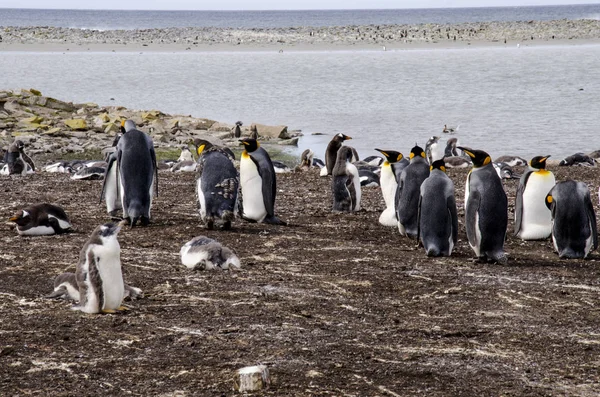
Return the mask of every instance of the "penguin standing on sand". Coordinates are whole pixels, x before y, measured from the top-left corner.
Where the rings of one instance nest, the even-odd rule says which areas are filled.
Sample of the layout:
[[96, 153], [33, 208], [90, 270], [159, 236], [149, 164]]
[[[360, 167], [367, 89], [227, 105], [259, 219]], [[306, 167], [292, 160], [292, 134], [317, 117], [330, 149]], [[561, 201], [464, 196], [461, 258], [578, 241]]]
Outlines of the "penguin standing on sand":
[[411, 238], [416, 238], [418, 233], [418, 208], [421, 184], [430, 175], [430, 169], [425, 153], [421, 147], [416, 146], [411, 149], [410, 156], [410, 163], [402, 172], [399, 180], [395, 198], [396, 212], [398, 223], [398, 227], [401, 235], [406, 235]]
[[341, 133], [337, 133], [332, 139], [329, 143], [326, 149], [325, 156], [325, 164], [326, 166], [324, 170], [321, 170], [321, 176], [332, 175], [333, 170], [337, 158], [337, 154], [342, 145], [345, 140], [349, 140], [353, 138]]
[[554, 247], [560, 258], [586, 258], [590, 252], [598, 248], [598, 239], [596, 217], [589, 189], [585, 183], [571, 180], [567, 180], [556, 184], [547, 195], [545, 202], [551, 212], [552, 220], [552, 239]]
[[8, 148], [8, 149], [4, 156], [5, 165], [3, 168], [2, 173], [6, 175], [24, 175], [35, 172], [35, 165], [32, 160], [24, 151], [24, 143], [20, 140], [15, 140]]
[[133, 121], [127, 120], [124, 124], [126, 133], [122, 136], [117, 145], [114, 153], [110, 155], [103, 185], [102, 195], [106, 200], [108, 213], [115, 218], [119, 209], [123, 210], [123, 218], [129, 221], [132, 228], [139, 220], [144, 227], [149, 224], [153, 193], [158, 195], [158, 171], [152, 139], [145, 133], [136, 129]]
[[276, 195], [276, 177], [273, 165], [269, 155], [263, 147], [254, 139], [250, 138], [239, 140], [244, 147], [240, 161], [240, 179], [242, 198], [242, 218], [249, 221], [285, 225], [286, 223], [275, 216], [274, 211], [274, 207]]
[[419, 239], [423, 245], [428, 256], [450, 256], [454, 247], [457, 243], [458, 231], [458, 221], [456, 203], [454, 195], [454, 185], [451, 179], [447, 176], [443, 160], [436, 160], [431, 166], [430, 176], [421, 184], [420, 193], [419, 210], [418, 215], [419, 219], [418, 223], [419, 227], [418, 233]]
[[374, 149], [383, 154], [385, 160], [381, 166], [380, 184], [383, 197], [386, 207], [379, 217], [379, 223], [385, 226], [397, 226], [397, 222], [395, 202], [396, 191], [402, 170], [410, 163], [400, 152], [390, 150]]
[[199, 210], [201, 218], [208, 229], [213, 229], [215, 221], [221, 223], [223, 228], [227, 230], [231, 228], [231, 222], [235, 216], [239, 182], [239, 175], [234, 165], [233, 160], [227, 152], [207, 141], [199, 143], [197, 150], [198, 158], [196, 191], [199, 205]]
[[548, 238], [552, 232], [552, 226], [551, 213], [545, 204], [545, 200], [548, 193], [556, 183], [555, 178], [552, 172], [546, 170], [546, 160], [551, 156], [536, 156], [529, 163], [530, 169], [522, 175], [517, 191], [516, 195], [514, 235], [524, 240], [538, 240]]
[[124, 221], [118, 224], [110, 223], [98, 226], [81, 250], [76, 272], [76, 276], [80, 299], [78, 305], [72, 308], [91, 314], [100, 313], [113, 313], [119, 310], [127, 310], [122, 305], [125, 287], [123, 281], [120, 257], [120, 247], [117, 237]]
[[465, 186], [465, 223], [469, 244], [481, 261], [495, 261], [501, 264], [506, 264], [508, 260], [504, 250], [504, 245], [508, 220], [508, 206], [507, 197], [501, 181], [494, 168], [490, 157], [486, 152], [463, 147], [458, 147], [470, 157], [473, 163], [473, 169], [469, 172]]
[[55, 205], [44, 203], [27, 207], [17, 212], [9, 221], [16, 223], [18, 235], [29, 236], [35, 236], [59, 234], [70, 231], [72, 227], [68, 217], [63, 209]]
[[352, 148], [346, 146], [341, 148], [338, 152], [337, 157], [333, 171], [332, 187], [333, 199], [333, 212], [350, 212], [360, 210], [361, 192], [361, 184], [358, 170], [352, 162], [353, 155]]

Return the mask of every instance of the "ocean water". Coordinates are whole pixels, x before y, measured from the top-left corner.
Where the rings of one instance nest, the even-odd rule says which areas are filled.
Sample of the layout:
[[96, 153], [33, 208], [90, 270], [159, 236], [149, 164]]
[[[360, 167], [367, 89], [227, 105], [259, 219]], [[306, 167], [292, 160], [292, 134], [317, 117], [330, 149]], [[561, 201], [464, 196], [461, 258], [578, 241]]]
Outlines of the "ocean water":
[[[449, 49], [394, 51], [233, 52], [171, 53], [32, 53], [4, 52], [0, 65], [0, 88], [38, 88], [46, 95], [75, 102], [94, 102], [104, 105], [120, 105], [137, 109], [158, 109], [168, 113], [193, 115], [233, 123], [239, 119], [245, 123], [286, 124], [291, 129], [301, 129], [305, 135], [298, 150], [310, 147], [321, 157], [332, 134], [342, 132], [354, 138], [349, 144], [357, 148], [362, 157], [377, 153], [373, 148], [394, 149], [407, 153], [416, 142], [423, 146], [431, 135], [442, 135], [443, 124], [460, 125], [457, 136], [461, 144], [488, 151], [494, 157], [505, 154], [527, 156], [548, 155], [559, 158], [578, 152], [600, 149], [598, 130], [600, 110], [600, 45]], [[328, 135], [310, 135], [316, 132]]]
[[475, 22], [547, 20], [570, 19], [600, 19], [600, 4], [585, 5], [513, 7], [449, 8], [427, 9], [359, 10], [267, 11], [140, 11], [94, 10], [60, 10], [14, 9], [0, 8], [0, 26], [50, 26], [107, 30], [118, 29], [186, 27], [268, 28], [310, 26], [314, 27], [331, 26], [364, 25]]

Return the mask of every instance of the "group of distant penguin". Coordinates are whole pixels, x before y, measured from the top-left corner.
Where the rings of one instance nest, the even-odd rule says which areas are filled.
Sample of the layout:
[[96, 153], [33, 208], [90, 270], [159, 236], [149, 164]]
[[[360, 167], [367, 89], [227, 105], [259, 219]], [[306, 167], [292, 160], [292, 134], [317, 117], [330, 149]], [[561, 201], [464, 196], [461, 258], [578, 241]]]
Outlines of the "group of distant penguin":
[[[456, 138], [449, 139], [443, 151], [437, 147], [439, 138], [433, 137], [424, 150], [416, 144], [407, 160], [399, 151], [378, 149], [384, 158], [375, 156], [359, 161], [356, 150], [342, 143], [352, 138], [337, 133], [326, 148], [325, 163], [315, 158], [309, 149], [302, 154], [300, 169], [320, 167], [322, 176], [330, 176], [334, 212], [360, 211], [361, 186], [380, 185], [386, 207], [379, 217], [380, 224], [397, 227], [402, 235], [419, 240], [428, 256], [450, 256], [457, 242], [458, 220], [453, 181], [446, 175], [447, 161], [454, 157], [467, 157], [474, 168], [468, 174], [465, 189], [465, 222], [468, 241], [479, 260], [508, 263], [504, 248], [508, 219], [508, 202], [501, 179], [516, 176], [504, 168], [519, 164], [512, 158], [503, 165], [494, 164], [486, 152], [457, 145]], [[134, 299], [142, 295], [142, 291], [123, 282], [117, 235], [124, 225], [150, 224], [153, 195], [158, 195], [158, 165], [151, 136], [137, 129], [132, 120], [126, 120], [104, 164], [80, 163], [55, 163], [47, 171], [60, 172], [60, 167], [81, 169], [98, 167], [104, 169], [102, 193], [109, 216], [120, 221], [98, 226], [82, 249], [75, 273], [63, 273], [56, 278], [52, 297], [61, 297], [79, 302], [74, 308], [88, 313], [111, 312], [128, 309], [122, 304], [125, 298]], [[276, 169], [267, 151], [253, 138], [239, 140], [244, 149], [237, 169], [233, 151], [199, 138], [193, 141], [198, 159], [179, 158], [180, 162], [191, 161], [197, 174], [196, 190], [200, 216], [207, 228], [229, 229], [236, 215], [248, 221], [285, 225], [275, 214], [276, 184]], [[556, 183], [554, 176], [546, 167], [547, 156], [537, 156], [529, 162], [529, 169], [520, 178], [515, 207], [515, 235], [524, 240], [551, 239], [560, 258], [585, 258], [598, 244], [595, 214], [588, 188], [583, 182], [569, 181]], [[73, 229], [68, 217], [60, 207], [44, 203], [23, 208], [10, 218], [20, 235], [33, 236], [65, 233]], [[191, 269], [236, 269], [242, 265], [234, 251], [205, 236], [197, 236], [182, 247], [180, 253], [182, 264]], [[23, 150], [23, 142], [16, 140], [2, 158], [8, 175], [33, 173], [36, 167]]]
[[[426, 146], [426, 151], [417, 145], [412, 148], [408, 160], [398, 151], [377, 149], [385, 158], [380, 168], [380, 185], [386, 207], [378, 220], [382, 225], [398, 227], [400, 234], [418, 240], [428, 256], [449, 256], [457, 242], [458, 220], [453, 182], [446, 174], [447, 160], [465, 155], [473, 168], [468, 175], [465, 187], [465, 225], [469, 244], [480, 261], [506, 264], [508, 259], [504, 250], [508, 221], [508, 201], [502, 182], [502, 178], [520, 178], [516, 195], [514, 235], [524, 240], [541, 240], [551, 237], [554, 247], [560, 258], [584, 258], [598, 246], [596, 219], [589, 189], [585, 183], [569, 180], [556, 183], [554, 175], [546, 169], [546, 160], [551, 156], [537, 156], [527, 163], [524, 159], [505, 157], [494, 163], [486, 152], [457, 145], [457, 138], [450, 138], [444, 150], [437, 149], [439, 138], [433, 137]], [[332, 175], [333, 211], [356, 211], [360, 209], [361, 186], [355, 149], [341, 145], [351, 137], [338, 133], [328, 145], [326, 153], [326, 174]], [[519, 177], [510, 167], [529, 164], [529, 169]], [[569, 156], [587, 162], [584, 155]]]

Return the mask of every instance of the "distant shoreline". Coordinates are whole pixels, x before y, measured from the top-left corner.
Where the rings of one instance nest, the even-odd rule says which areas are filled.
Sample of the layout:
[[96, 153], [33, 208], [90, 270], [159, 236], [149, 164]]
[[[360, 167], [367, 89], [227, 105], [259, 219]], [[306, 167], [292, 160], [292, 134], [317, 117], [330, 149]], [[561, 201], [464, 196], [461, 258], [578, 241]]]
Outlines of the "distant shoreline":
[[447, 24], [379, 25], [358, 26], [238, 29], [226, 28], [174, 28], [162, 29], [98, 30], [46, 27], [0, 27], [0, 51], [98, 52], [111, 51], [119, 52], [242, 51], [298, 50], [302, 51], [359, 50], [402, 49], [454, 48], [490, 46], [529, 46], [591, 44], [600, 44], [600, 20], [564, 20], [554, 21], [498, 22]]

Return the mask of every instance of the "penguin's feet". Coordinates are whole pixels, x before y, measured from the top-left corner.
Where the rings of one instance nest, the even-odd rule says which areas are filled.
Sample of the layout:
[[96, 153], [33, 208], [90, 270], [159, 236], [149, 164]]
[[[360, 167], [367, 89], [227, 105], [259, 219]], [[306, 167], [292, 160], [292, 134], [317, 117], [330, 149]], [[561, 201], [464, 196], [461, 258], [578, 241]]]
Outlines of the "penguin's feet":
[[116, 313], [116, 310], [110, 309], [103, 309], [102, 308], [101, 313], [108, 314], [112, 314]]
[[118, 308], [116, 309], [119, 311], [127, 311], [131, 310], [131, 308], [127, 306], [123, 305], [122, 305]]
[[223, 224], [223, 230], [231, 230], [231, 221], [225, 221]]

